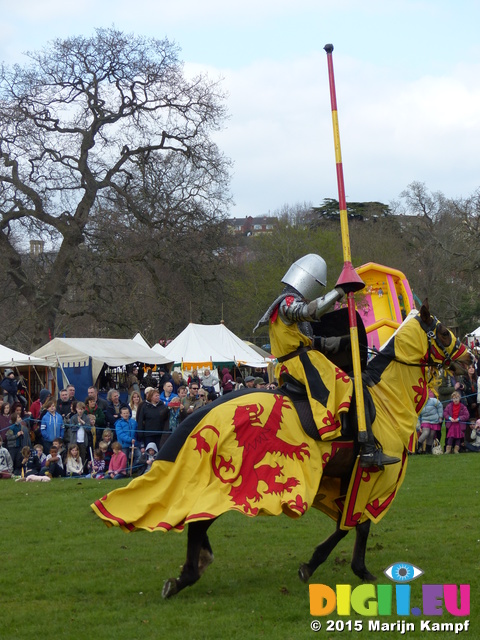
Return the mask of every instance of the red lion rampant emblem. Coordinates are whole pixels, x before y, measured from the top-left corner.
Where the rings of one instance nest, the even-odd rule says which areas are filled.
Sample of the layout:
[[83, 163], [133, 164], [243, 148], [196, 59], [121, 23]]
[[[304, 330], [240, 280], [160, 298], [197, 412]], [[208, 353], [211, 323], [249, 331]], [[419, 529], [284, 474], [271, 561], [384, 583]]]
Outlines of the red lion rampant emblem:
[[[215, 475], [222, 483], [231, 485], [229, 494], [235, 505], [242, 508], [245, 514], [257, 515], [259, 509], [251, 504], [260, 501], [262, 494], [279, 494], [290, 491], [300, 483], [296, 477], [282, 477], [283, 466], [277, 463], [273, 466], [262, 462], [267, 454], [276, 454], [292, 459], [296, 458], [301, 461], [310, 456], [307, 443], [292, 445], [281, 439], [278, 434], [282, 421], [284, 408], [291, 409], [287, 399], [275, 394], [273, 407], [264, 425], [259, 421], [265, 409], [262, 405], [254, 403], [236, 407], [233, 419], [233, 430], [238, 446], [242, 448], [242, 460], [237, 470], [230, 457], [229, 461], [217, 451], [218, 442], [214, 444], [212, 452], [212, 468]], [[212, 448], [201, 433], [212, 430], [219, 438], [219, 429], [211, 425], [206, 425], [191, 437], [197, 442], [195, 449], [201, 455], [205, 452], [209, 454]], [[259, 492], [259, 482], [265, 483], [266, 487]], [[223, 472], [234, 473], [233, 477], [226, 478]]]

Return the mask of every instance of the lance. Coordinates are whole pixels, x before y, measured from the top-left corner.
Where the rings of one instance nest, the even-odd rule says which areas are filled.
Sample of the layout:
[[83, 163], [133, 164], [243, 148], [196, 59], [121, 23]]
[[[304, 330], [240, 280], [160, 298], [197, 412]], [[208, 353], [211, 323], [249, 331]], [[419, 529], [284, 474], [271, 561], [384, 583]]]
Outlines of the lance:
[[363, 391], [357, 322], [355, 304], [354, 293], [364, 288], [365, 284], [352, 266], [344, 181], [340, 142], [336, 96], [332, 53], [334, 48], [332, 44], [327, 44], [324, 48], [327, 54], [330, 93], [335, 152], [338, 193], [344, 265], [337, 283], [345, 292], [347, 296], [347, 301], [351, 343], [355, 395], [356, 401], [358, 428], [358, 442], [367, 442], [367, 437], [364, 399]]

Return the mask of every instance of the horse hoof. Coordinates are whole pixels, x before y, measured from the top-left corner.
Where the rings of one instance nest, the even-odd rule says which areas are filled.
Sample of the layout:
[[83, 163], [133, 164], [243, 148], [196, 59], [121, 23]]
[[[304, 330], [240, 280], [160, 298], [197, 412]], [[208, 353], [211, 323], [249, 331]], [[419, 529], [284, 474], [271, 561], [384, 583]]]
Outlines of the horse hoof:
[[304, 583], [308, 583], [309, 580], [311, 576], [311, 573], [309, 568], [307, 564], [301, 564], [299, 568], [298, 573], [300, 580]]
[[370, 573], [366, 567], [360, 568], [362, 569], [356, 569], [352, 566], [352, 570], [355, 575], [363, 581], [366, 582], [375, 582], [377, 579], [377, 577]]
[[174, 595], [178, 592], [176, 579], [172, 578], [171, 579], [167, 579], [164, 584], [162, 591], [162, 596], [164, 599], [168, 599]]
[[367, 570], [366, 569], [362, 578], [364, 582], [373, 582], [377, 581], [377, 577], [372, 574]]

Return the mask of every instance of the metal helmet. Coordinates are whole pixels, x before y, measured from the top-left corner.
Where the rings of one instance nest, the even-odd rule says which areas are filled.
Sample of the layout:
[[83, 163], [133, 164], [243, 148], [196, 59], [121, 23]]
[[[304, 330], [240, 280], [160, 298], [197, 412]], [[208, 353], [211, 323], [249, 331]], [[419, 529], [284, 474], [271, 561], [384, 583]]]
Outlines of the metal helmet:
[[327, 267], [325, 261], [319, 255], [313, 254], [309, 254], [294, 262], [282, 279], [283, 283], [291, 286], [303, 296], [308, 302], [321, 296], [327, 281]]

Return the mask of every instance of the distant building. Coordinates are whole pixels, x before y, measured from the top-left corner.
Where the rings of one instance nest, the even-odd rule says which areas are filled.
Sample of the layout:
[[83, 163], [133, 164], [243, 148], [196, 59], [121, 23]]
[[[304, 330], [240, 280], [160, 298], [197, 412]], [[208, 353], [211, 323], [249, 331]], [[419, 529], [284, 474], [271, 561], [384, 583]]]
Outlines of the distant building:
[[231, 218], [228, 222], [229, 226], [233, 229], [234, 233], [238, 235], [250, 236], [257, 233], [263, 233], [272, 231], [275, 225], [278, 221], [278, 218], [270, 216], [260, 216], [256, 217], [248, 216], [244, 218]]

